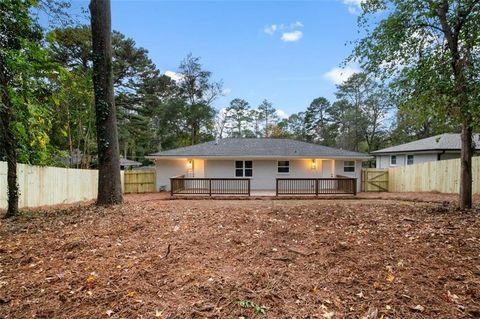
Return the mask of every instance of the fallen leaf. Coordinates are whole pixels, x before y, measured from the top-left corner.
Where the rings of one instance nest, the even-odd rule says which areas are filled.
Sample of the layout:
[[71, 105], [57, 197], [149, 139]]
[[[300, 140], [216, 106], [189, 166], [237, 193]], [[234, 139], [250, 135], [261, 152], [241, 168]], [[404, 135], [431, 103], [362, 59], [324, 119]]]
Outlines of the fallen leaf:
[[386, 278], [386, 279], [389, 283], [393, 283], [395, 279], [395, 276], [391, 273], [389, 273]]
[[127, 293], [127, 297], [132, 298], [134, 298], [136, 296], [136, 292], [134, 291], [130, 291]]
[[319, 292], [320, 289], [316, 286], [314, 286], [311, 290], [311, 292], [315, 294]]
[[107, 316], [111, 316], [114, 312], [113, 310], [107, 310], [106, 312]]
[[331, 319], [333, 318], [335, 313], [333, 311], [331, 312], [324, 312], [322, 315], [322, 317], [327, 319]]
[[424, 307], [420, 305], [415, 305], [417, 306], [411, 307], [411, 310], [419, 312], [423, 312], [425, 309]]

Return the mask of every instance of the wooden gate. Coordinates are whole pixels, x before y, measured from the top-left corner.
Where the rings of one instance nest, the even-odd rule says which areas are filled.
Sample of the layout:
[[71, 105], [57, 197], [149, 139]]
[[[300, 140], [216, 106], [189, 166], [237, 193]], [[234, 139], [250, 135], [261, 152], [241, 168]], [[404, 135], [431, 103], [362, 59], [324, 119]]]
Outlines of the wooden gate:
[[389, 178], [388, 169], [362, 169], [362, 192], [388, 192], [388, 188]]
[[139, 193], [156, 192], [156, 181], [155, 183], [156, 178], [155, 171], [148, 171], [132, 170], [124, 171], [124, 193]]

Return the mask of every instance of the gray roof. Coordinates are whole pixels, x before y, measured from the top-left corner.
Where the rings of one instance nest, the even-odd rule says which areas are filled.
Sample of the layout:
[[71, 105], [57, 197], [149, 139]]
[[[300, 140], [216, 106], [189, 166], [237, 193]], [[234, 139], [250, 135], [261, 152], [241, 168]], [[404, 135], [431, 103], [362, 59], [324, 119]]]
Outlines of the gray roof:
[[[461, 141], [460, 134], [452, 133], [446, 133], [439, 135], [430, 137], [407, 143], [391, 147], [386, 148], [372, 152], [372, 154], [395, 153], [409, 152], [432, 151], [436, 151], [451, 150], [460, 151], [461, 147]], [[478, 134], [473, 134], [474, 145], [480, 145], [479, 141], [480, 135]]]
[[269, 157], [304, 157], [355, 158], [369, 158], [367, 154], [339, 149], [288, 139], [261, 138], [228, 138], [215, 141], [154, 153], [146, 158], [173, 157]]
[[122, 158], [120, 158], [120, 166], [141, 166], [141, 163], [136, 161], [131, 160]]

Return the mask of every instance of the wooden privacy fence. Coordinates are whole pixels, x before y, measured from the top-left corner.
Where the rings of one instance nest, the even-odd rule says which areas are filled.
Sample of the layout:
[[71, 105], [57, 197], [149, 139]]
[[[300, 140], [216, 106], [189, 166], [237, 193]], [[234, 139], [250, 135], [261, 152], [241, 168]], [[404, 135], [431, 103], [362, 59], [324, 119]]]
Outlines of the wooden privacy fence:
[[[447, 160], [423, 163], [392, 168], [388, 168], [389, 180], [389, 185], [388, 190], [391, 192], [430, 192], [435, 191], [445, 193], [458, 193], [460, 186], [460, 159]], [[480, 192], [480, 157], [474, 157], [472, 165], [473, 181], [473, 192], [479, 194]]]
[[139, 193], [156, 192], [156, 175], [154, 170], [145, 171], [137, 170], [133, 170], [129, 171], [124, 171], [124, 193]]
[[[17, 171], [19, 191], [19, 208], [72, 203], [82, 201], [96, 199], [97, 195], [98, 177], [98, 170], [73, 169], [53, 167], [44, 167], [21, 164], [17, 164]], [[0, 208], [4, 209], [7, 208], [7, 162], [0, 162]]]
[[336, 178], [276, 178], [276, 195], [314, 195], [316, 196], [326, 194], [351, 194], [356, 195], [356, 178], [349, 178], [340, 177]]
[[183, 175], [170, 178], [171, 186], [171, 195], [210, 195], [208, 196], [217, 195], [245, 195], [250, 196], [250, 178], [185, 178]]
[[361, 186], [362, 192], [387, 192], [389, 184], [389, 173], [388, 169], [362, 169], [362, 173]]

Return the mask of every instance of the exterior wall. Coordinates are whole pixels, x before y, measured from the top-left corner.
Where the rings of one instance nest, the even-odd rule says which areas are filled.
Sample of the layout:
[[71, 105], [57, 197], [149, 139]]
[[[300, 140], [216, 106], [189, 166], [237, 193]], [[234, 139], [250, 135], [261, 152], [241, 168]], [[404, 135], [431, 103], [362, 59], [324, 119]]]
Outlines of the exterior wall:
[[180, 175], [187, 174], [187, 160], [177, 159], [173, 159], [171, 160], [158, 160], [155, 162], [156, 170], [156, 182], [157, 192], [161, 188], [165, 188], [166, 190], [170, 190], [170, 177]]
[[[343, 172], [344, 160], [325, 160], [315, 159], [316, 169], [312, 168], [312, 159], [295, 159], [290, 161], [290, 173], [277, 173], [277, 160], [253, 160], [253, 176], [251, 179], [251, 190], [275, 190], [276, 186], [276, 178], [314, 178], [344, 176], [357, 178], [357, 191], [360, 191], [361, 161], [356, 161], [355, 172]], [[234, 162], [236, 161], [232, 159], [224, 160], [204, 160], [202, 165], [198, 165], [197, 160], [194, 160], [194, 172], [187, 170], [187, 160], [177, 159], [170, 160], [156, 160], [156, 179], [157, 191], [164, 186], [166, 190], [170, 190], [170, 177], [178, 175], [183, 175], [195, 177], [202, 177], [198, 169], [203, 169], [204, 177], [211, 178], [235, 178], [235, 173]], [[328, 165], [328, 162], [333, 165]]]
[[[380, 155], [376, 157], [377, 168], [390, 168], [407, 165], [407, 154], [395, 154], [391, 154], [397, 156], [397, 165], [390, 165], [390, 155]], [[437, 153], [424, 153], [422, 154], [408, 154], [409, 155], [414, 155], [414, 164], [417, 164], [434, 161], [437, 161]]]
[[458, 153], [449, 153], [441, 154], [440, 156], [440, 160], [445, 160], [456, 159], [460, 158], [460, 152], [456, 152]]

